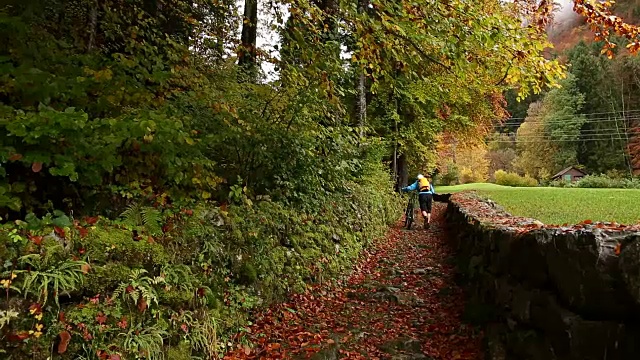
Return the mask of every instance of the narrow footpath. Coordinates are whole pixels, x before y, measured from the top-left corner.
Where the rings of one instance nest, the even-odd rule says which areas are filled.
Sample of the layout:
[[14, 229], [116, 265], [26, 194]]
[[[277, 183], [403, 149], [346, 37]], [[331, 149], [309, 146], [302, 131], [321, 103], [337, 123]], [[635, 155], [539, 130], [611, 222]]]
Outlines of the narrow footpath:
[[462, 291], [454, 282], [454, 266], [443, 228], [444, 204], [436, 203], [434, 207], [434, 222], [429, 230], [404, 230], [399, 227], [391, 229], [385, 239], [380, 241], [365, 254], [349, 278], [337, 286], [317, 286], [305, 294], [293, 296], [290, 303], [278, 305], [263, 313], [245, 336], [258, 347], [240, 346], [224, 359], [380, 359], [401, 360], [406, 359], [459, 360], [482, 359], [481, 335], [478, 330], [461, 322], [464, 303]]

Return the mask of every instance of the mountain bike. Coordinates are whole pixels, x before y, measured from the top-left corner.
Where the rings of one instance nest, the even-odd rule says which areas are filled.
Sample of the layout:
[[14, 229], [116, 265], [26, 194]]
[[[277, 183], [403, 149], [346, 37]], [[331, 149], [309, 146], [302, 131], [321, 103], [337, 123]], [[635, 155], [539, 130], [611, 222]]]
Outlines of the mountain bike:
[[417, 196], [417, 194], [416, 193], [412, 193], [409, 197], [409, 199], [405, 213], [405, 226], [407, 230], [410, 230], [412, 225], [414, 222], [414, 208]]

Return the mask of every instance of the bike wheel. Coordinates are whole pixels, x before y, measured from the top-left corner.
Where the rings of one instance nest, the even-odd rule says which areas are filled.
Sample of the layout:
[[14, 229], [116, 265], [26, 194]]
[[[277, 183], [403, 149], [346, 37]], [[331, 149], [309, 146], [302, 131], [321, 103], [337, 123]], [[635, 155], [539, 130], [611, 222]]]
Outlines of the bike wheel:
[[413, 223], [413, 205], [411, 200], [410, 200], [405, 213], [405, 228], [408, 230], [410, 230]]

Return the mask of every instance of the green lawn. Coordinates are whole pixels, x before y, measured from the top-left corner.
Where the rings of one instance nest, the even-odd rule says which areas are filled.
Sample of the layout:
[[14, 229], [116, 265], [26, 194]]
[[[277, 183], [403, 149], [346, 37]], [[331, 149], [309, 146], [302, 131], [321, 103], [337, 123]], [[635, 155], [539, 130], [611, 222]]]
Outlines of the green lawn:
[[480, 194], [489, 198], [502, 205], [510, 214], [534, 218], [548, 224], [575, 224], [584, 220], [601, 221], [614, 221], [624, 224], [632, 224], [640, 222], [640, 190], [632, 189], [596, 189], [539, 187], [527, 188], [520, 188], [503, 186], [492, 184], [479, 183], [454, 186], [444, 186], [436, 187], [436, 193], [450, 193], [468, 190], [475, 190]]

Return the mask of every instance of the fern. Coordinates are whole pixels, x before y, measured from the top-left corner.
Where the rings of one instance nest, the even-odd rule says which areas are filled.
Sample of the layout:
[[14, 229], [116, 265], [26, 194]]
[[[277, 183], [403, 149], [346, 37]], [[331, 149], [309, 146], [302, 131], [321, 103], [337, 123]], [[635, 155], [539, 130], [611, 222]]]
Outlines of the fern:
[[161, 212], [154, 208], [153, 207], [143, 206], [139, 203], [129, 204], [128, 208], [120, 215], [124, 224], [133, 227], [140, 227], [153, 236], [161, 234], [162, 230], [161, 224], [162, 222], [162, 217]]
[[127, 333], [122, 333], [118, 335], [124, 337], [123, 347], [125, 351], [131, 354], [140, 354], [137, 356], [151, 360], [159, 360], [164, 358], [163, 347], [164, 337], [168, 336], [167, 332], [154, 326], [152, 327], [140, 330], [132, 327]]
[[73, 261], [67, 260], [56, 262], [51, 256], [36, 254], [30, 254], [20, 257], [18, 260], [22, 267], [27, 267], [31, 270], [19, 270], [13, 271], [17, 274], [24, 274], [22, 281], [22, 288], [25, 298], [29, 293], [37, 296], [39, 301], [46, 303], [52, 291], [56, 303], [59, 307], [59, 297], [61, 293], [67, 293], [77, 289], [84, 281], [84, 275], [81, 268], [88, 263], [81, 261]]
[[141, 212], [142, 214], [142, 218], [144, 226], [147, 232], [153, 236], [156, 236], [162, 233], [162, 229], [161, 224], [162, 220], [160, 211], [154, 208], [150, 207], [144, 207]]
[[216, 320], [208, 310], [194, 312], [190, 311], [180, 311], [180, 313], [175, 313], [170, 317], [173, 326], [179, 326], [184, 323], [189, 327], [189, 331], [182, 336], [187, 340], [193, 350], [203, 352], [210, 359], [215, 358], [222, 344], [218, 342]]
[[13, 319], [19, 318], [19, 312], [14, 311], [10, 309], [8, 310], [0, 310], [0, 329], [1, 329], [6, 325], [8, 325], [11, 321]]
[[125, 300], [130, 299], [137, 305], [139, 300], [143, 298], [148, 305], [154, 302], [158, 305], [158, 296], [153, 286], [164, 282], [164, 277], [157, 277], [153, 278], [144, 275], [148, 273], [146, 269], [133, 269], [129, 278], [129, 281], [121, 283], [113, 293], [113, 298], [121, 297]]

